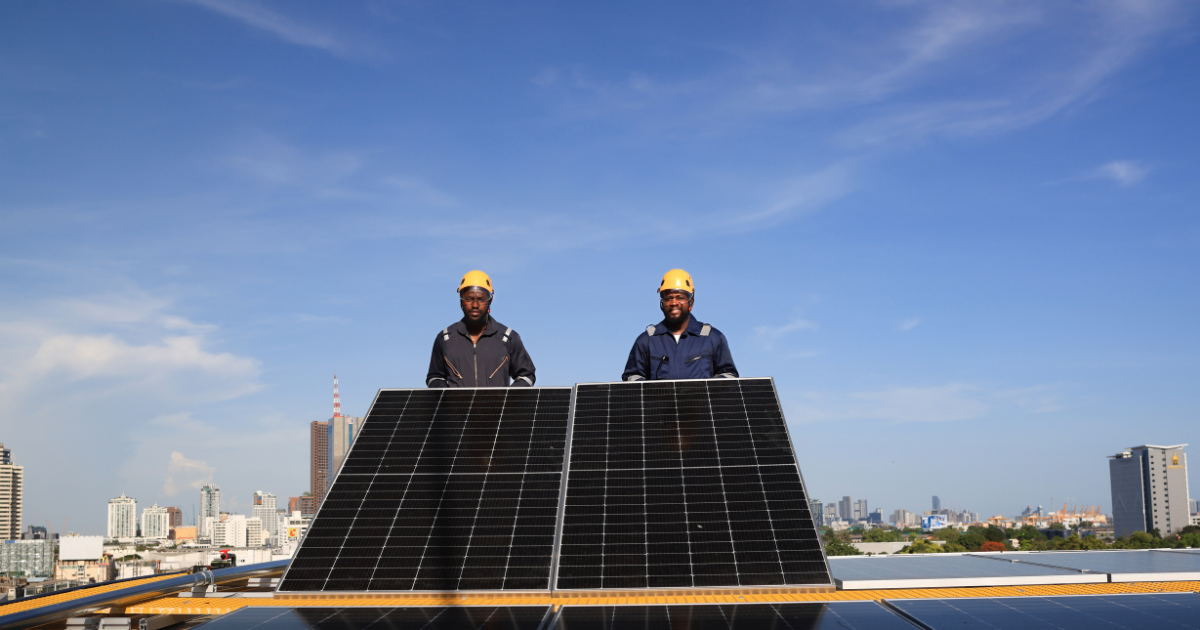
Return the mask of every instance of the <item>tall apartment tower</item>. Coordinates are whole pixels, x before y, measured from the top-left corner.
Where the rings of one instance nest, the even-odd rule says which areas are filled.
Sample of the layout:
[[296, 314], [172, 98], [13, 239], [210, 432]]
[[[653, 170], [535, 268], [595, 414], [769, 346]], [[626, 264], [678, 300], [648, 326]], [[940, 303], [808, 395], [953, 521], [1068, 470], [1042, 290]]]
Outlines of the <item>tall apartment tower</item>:
[[137, 500], [123, 494], [119, 497], [110, 499], [108, 503], [108, 515], [107, 538], [136, 538], [138, 530]]
[[853, 508], [853, 518], [856, 520], [862, 519], [863, 520], [868, 519], [869, 514], [867, 500], [854, 501]]
[[941, 503], [940, 498], [936, 495], [932, 495], [932, 511], [936, 513], [941, 509]]
[[212, 518], [219, 521], [220, 509], [220, 488], [213, 484], [205, 484], [200, 491], [200, 512], [198, 516], [198, 535], [204, 537], [212, 538], [213, 532], [208, 530], [207, 519]]
[[155, 505], [143, 509], [141, 520], [141, 536], [145, 538], [165, 540], [169, 537], [171, 528], [170, 521], [171, 517], [168, 508]]
[[1115, 537], [1125, 537], [1136, 531], [1150, 531], [1157, 528], [1163, 536], [1179, 531], [1189, 524], [1188, 503], [1189, 496], [1186, 465], [1185, 444], [1171, 446], [1146, 445], [1129, 448], [1109, 458]]
[[329, 479], [329, 470], [330, 466], [329, 457], [330, 452], [329, 445], [329, 422], [313, 421], [310, 426], [311, 447], [310, 451], [311, 473], [311, 492], [318, 508], [321, 504], [326, 492]]
[[12, 464], [11, 451], [0, 442], [0, 540], [14, 540], [21, 539], [23, 502], [23, 466]]
[[183, 513], [179, 507], [166, 507], [169, 517], [169, 527], [172, 529], [183, 525]]
[[260, 519], [260, 525], [261, 533], [267, 536], [273, 537], [277, 535], [277, 498], [274, 494], [261, 491], [256, 491], [253, 497], [253, 510], [252, 517]]
[[331, 484], [355, 438], [361, 419], [356, 417], [342, 416], [334, 416], [328, 421], [329, 431], [328, 443], [329, 451], [328, 459], [329, 469], [327, 484]]

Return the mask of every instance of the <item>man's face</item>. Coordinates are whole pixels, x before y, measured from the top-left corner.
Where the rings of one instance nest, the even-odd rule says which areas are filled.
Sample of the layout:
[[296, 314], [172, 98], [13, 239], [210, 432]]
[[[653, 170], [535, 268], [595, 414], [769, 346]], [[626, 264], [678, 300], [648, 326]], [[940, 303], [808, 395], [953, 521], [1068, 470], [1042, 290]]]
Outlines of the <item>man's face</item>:
[[484, 320], [490, 311], [490, 296], [484, 290], [472, 288], [463, 291], [460, 296], [462, 310], [467, 321], [475, 323]]
[[692, 301], [686, 292], [675, 290], [664, 291], [660, 295], [660, 306], [667, 322], [671, 324], [682, 322], [688, 315], [692, 308]]

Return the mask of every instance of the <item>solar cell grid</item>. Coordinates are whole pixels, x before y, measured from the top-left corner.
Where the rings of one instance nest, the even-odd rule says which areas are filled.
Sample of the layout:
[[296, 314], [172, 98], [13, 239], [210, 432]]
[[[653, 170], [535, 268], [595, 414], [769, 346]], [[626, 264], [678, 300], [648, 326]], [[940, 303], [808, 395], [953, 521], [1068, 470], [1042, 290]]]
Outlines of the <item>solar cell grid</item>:
[[913, 625], [874, 602], [836, 602], [831, 603], [704, 605], [614, 606], [565, 606], [555, 620], [554, 630], [656, 630], [664, 628], [682, 628], [690, 630], [729, 630], [771, 628], [797, 630], [913, 630]]
[[567, 387], [463, 390], [381, 390], [347, 459], [281, 584], [279, 591], [368, 591], [548, 589], [571, 390]]
[[1148, 628], [1200, 629], [1200, 596], [1193, 593], [1163, 593], [1096, 596], [976, 598], [905, 600], [887, 600], [888, 605], [933, 630], [971, 630], [976, 628], [991, 630], [1059, 630], [1106, 628], [1117, 630], [1137, 630]]
[[449, 607], [343, 608], [318, 607], [306, 608], [250, 607], [231, 612], [203, 625], [206, 630], [349, 630], [361, 628], [385, 628], [391, 630], [528, 630], [537, 630], [548, 615], [547, 606], [471, 607]]
[[576, 392], [565, 509], [556, 588], [565, 589], [650, 588], [785, 585], [826, 585], [831, 583], [771, 379], [716, 379], [708, 380], [579, 385]]

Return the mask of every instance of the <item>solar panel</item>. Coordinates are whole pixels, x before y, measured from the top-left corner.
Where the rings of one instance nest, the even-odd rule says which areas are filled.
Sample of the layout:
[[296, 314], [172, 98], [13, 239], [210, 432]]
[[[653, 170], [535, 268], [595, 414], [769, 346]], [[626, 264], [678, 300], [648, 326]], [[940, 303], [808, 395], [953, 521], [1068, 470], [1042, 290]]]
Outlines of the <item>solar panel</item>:
[[640, 382], [576, 385], [564, 513], [555, 588], [563, 590], [749, 586], [832, 585], [819, 537], [810, 514], [807, 497], [771, 378]]
[[770, 628], [798, 630], [914, 630], [908, 622], [875, 602], [850, 602], [777, 604], [620, 606], [564, 606], [556, 619], [553, 630], [608, 630], [681, 628], [691, 630], [720, 630]]
[[1156, 550], [1110, 550], [1106, 551], [1037, 552], [992, 554], [980, 554], [988, 557], [1018, 558], [1023, 562], [1110, 575], [1112, 582], [1200, 580], [1200, 555]]
[[957, 587], [1084, 583], [1101, 583], [1109, 581], [1107, 575], [1047, 566], [1020, 561], [1009, 561], [1017, 554], [999, 554], [991, 556], [937, 554], [933, 555], [912, 555], [837, 557], [829, 558], [830, 567], [836, 584], [843, 589], [942, 588]]
[[1092, 596], [1042, 597], [964, 598], [906, 600], [887, 600], [887, 604], [932, 630], [971, 630], [976, 629], [999, 630], [1091, 630], [1097, 628], [1120, 630], [1140, 630], [1148, 628], [1200, 629], [1200, 596], [1192, 593], [1159, 593]]
[[348, 591], [352, 592], [520, 589], [548, 590], [572, 389], [568, 388], [496, 388], [488, 389], [380, 390], [344, 463], [278, 588], [280, 592]]
[[203, 625], [206, 630], [247, 630], [256, 629], [285, 630], [346, 630], [371, 627], [392, 630], [518, 630], [538, 630], [548, 614], [549, 606], [474, 607], [454, 606], [453, 607], [341, 608], [318, 607], [308, 608], [246, 607], [222, 616]]

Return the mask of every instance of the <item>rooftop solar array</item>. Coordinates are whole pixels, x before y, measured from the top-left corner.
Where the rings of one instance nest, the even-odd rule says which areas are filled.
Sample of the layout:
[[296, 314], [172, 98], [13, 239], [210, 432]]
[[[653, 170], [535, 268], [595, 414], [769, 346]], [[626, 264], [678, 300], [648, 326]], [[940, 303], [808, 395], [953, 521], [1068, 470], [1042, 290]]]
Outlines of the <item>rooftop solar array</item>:
[[1115, 550], [1111, 551], [1005, 553], [1001, 554], [979, 554], [986, 557], [1019, 558], [1021, 562], [1105, 574], [1114, 582], [1162, 581], [1179, 580], [1200, 580], [1200, 554], [1183, 553], [1165, 550]]
[[344, 463], [279, 586], [279, 592], [345, 591], [349, 592], [502, 589], [549, 589], [571, 394], [571, 388], [484, 389], [383, 390], [378, 394]]
[[771, 378], [589, 384], [576, 386], [556, 588], [565, 590], [820, 585], [832, 584], [787, 429]]
[[1042, 584], [1101, 583], [1109, 581], [1106, 574], [1085, 573], [1072, 569], [1009, 561], [1015, 554], [998, 554], [995, 558], [976, 555], [939, 555], [893, 555], [841, 557], [829, 558], [830, 567], [837, 586], [845, 590], [903, 588], [937, 588], [983, 586], [1008, 586]]
[[248, 607], [231, 612], [203, 625], [204, 630], [353, 630], [367, 627], [391, 630], [517, 630], [539, 630], [549, 616], [549, 606], [479, 607], [442, 607], [346, 608], [314, 607], [310, 608]]
[[1171, 629], [1200, 629], [1200, 596], [1193, 593], [1164, 593], [1095, 596], [971, 598], [888, 600], [887, 604], [929, 630], [1086, 630], [1102, 628], [1116, 630]]
[[874, 602], [834, 602], [828, 603], [750, 604], [724, 605], [588, 606], [564, 606], [552, 626], [553, 630], [658, 630], [662, 629], [723, 630], [773, 628], [792, 630], [915, 630], [908, 622]]

